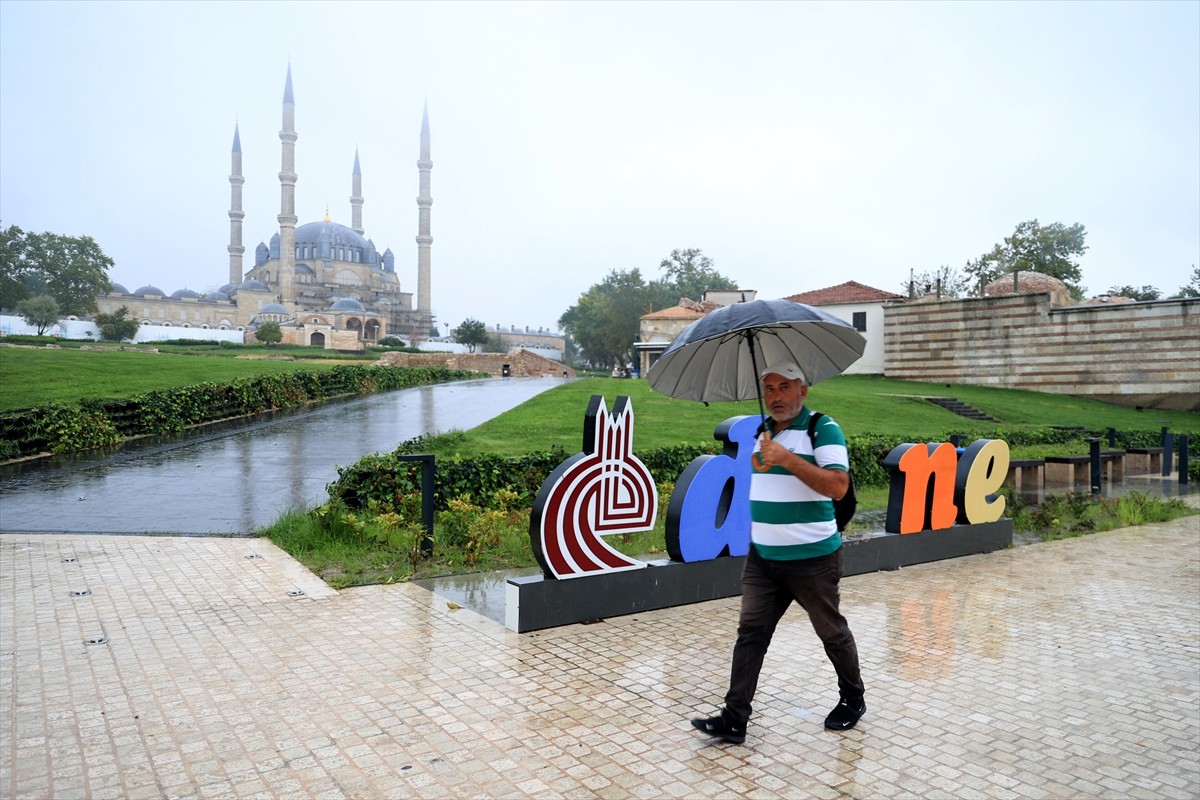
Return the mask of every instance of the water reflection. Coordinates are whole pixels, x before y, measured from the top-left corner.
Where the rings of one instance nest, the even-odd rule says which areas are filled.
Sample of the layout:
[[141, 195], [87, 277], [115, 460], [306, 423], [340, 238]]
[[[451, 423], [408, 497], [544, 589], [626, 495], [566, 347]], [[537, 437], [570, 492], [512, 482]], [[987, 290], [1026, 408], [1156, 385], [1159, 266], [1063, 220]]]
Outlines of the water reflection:
[[337, 477], [337, 467], [350, 465], [371, 452], [392, 450], [399, 442], [428, 433], [473, 427], [561, 383], [562, 379], [534, 378], [478, 381], [420, 387], [331, 404], [310, 411], [246, 423], [207, 428], [176, 439], [139, 442], [118, 450], [0, 467], [0, 530], [84, 532], [246, 533], [274, 522], [285, 510], [309, 508], [324, 501], [326, 485]]

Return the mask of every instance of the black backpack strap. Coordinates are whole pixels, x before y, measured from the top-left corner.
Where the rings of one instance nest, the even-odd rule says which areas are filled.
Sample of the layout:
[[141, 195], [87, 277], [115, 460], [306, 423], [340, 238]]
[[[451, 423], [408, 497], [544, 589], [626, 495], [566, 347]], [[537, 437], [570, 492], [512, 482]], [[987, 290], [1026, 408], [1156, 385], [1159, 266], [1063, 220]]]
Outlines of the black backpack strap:
[[808, 425], [808, 433], [814, 450], [815, 452], [815, 433], [817, 425], [824, 414], [820, 412], [810, 411], [810, 419]]

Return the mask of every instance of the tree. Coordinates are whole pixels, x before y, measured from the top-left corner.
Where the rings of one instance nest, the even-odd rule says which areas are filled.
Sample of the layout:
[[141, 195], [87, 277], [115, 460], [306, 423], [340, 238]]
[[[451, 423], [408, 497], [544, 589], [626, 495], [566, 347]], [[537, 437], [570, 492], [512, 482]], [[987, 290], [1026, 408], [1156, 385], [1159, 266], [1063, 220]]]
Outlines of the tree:
[[454, 330], [454, 336], [458, 343], [466, 345], [469, 352], [474, 353], [477, 347], [488, 344], [488, 334], [484, 323], [472, 318], [468, 318]]
[[1177, 296], [1185, 298], [1188, 297], [1200, 297], [1200, 267], [1193, 266], [1190, 282], [1186, 285], [1180, 288]]
[[602, 282], [594, 285], [559, 318], [559, 325], [574, 338], [585, 361], [595, 367], [623, 366], [629, 360], [633, 343], [637, 337], [640, 317], [652, 303], [650, 292], [638, 268], [630, 270], [612, 270]]
[[559, 319], [559, 324], [577, 349], [578, 356], [593, 367], [623, 366], [631, 359], [633, 343], [638, 339], [640, 317], [650, 311], [676, 305], [682, 296], [700, 300], [705, 290], [727, 290], [736, 288], [736, 282], [716, 272], [712, 261], [696, 249], [676, 250], [659, 264], [665, 276], [647, 283], [637, 268], [629, 270], [612, 270], [602, 282], [592, 286]]
[[1086, 231], [1082, 224], [1076, 223], [1069, 227], [1059, 223], [1043, 226], [1035, 219], [1017, 224], [1013, 234], [994, 246], [993, 250], [966, 264], [965, 271], [974, 278], [974, 284], [981, 288], [1005, 274], [1017, 271], [1033, 271], [1052, 276], [1064, 282], [1075, 299], [1081, 299], [1086, 289], [1080, 283], [1082, 275], [1078, 260], [1088, 249], [1085, 243]]
[[111, 314], [105, 313], [96, 313], [92, 320], [100, 331], [102, 340], [119, 342], [134, 339], [140, 326], [138, 320], [128, 318], [129, 311], [126, 306], [121, 306], [117, 311]]
[[1123, 286], [1114, 286], [1109, 288], [1106, 293], [1111, 296], [1126, 297], [1140, 301], [1151, 301], [1160, 299], [1162, 295], [1161, 291], [1150, 285], [1144, 285], [1139, 289], [1129, 285]]
[[84, 315], [96, 310], [96, 296], [110, 290], [112, 285], [107, 273], [114, 263], [90, 236], [71, 237], [48, 233], [26, 233], [17, 226], [9, 226], [0, 237], [0, 307], [13, 307], [22, 299], [43, 294], [49, 295], [58, 301], [62, 315]]
[[38, 337], [58, 322], [60, 315], [59, 304], [51, 297], [47, 295], [42, 295], [19, 301], [16, 305], [16, 312], [28, 325], [36, 327]]
[[938, 281], [940, 280], [940, 296], [947, 298], [959, 298], [967, 295], [970, 287], [970, 278], [958, 269], [947, 265], [943, 265], [935, 270], [928, 270], [912, 274], [909, 281], [904, 284], [903, 288], [905, 292], [911, 291], [912, 298], [918, 298], [928, 295], [937, 295], [939, 291]]
[[265, 321], [258, 326], [255, 332], [255, 336], [256, 340], [268, 346], [280, 343], [282, 340], [282, 331], [278, 322], [274, 321]]
[[673, 250], [668, 258], [659, 262], [665, 276], [649, 284], [655, 308], [663, 308], [677, 304], [680, 298], [685, 297], [698, 301], [703, 299], [704, 293], [709, 290], [733, 290], [737, 288], [736, 283], [717, 272], [711, 259], [697, 249]]

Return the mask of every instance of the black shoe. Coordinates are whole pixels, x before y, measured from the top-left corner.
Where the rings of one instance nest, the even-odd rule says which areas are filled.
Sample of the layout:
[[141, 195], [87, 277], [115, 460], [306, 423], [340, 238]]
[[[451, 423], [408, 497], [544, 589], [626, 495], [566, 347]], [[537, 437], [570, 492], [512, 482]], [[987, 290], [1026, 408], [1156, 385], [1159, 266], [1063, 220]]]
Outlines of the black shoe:
[[852, 704], [843, 697], [826, 718], [824, 724], [825, 728], [833, 730], [848, 730], [854, 727], [865, 712], [866, 708], [865, 701], [860, 698], [856, 704]]
[[739, 745], [745, 741], [745, 726], [735, 726], [729, 723], [722, 712], [720, 715], [705, 719], [701, 718], [696, 718], [691, 721], [693, 727], [711, 736]]

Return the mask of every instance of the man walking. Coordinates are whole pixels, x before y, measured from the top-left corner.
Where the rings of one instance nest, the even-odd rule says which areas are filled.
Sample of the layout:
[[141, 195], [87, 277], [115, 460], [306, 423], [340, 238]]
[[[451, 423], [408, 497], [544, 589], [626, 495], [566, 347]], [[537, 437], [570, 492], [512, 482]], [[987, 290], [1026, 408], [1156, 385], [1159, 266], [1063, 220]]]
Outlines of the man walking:
[[841, 536], [835, 522], [833, 499], [842, 497], [849, 487], [848, 454], [841, 428], [827, 416], [821, 416], [810, 437], [808, 428], [812, 412], [803, 406], [809, 389], [803, 371], [793, 362], [771, 365], [760, 374], [764, 400], [770, 416], [755, 448], [751, 486], [751, 543], [742, 578], [742, 599], [737, 638], [732, 659], [730, 686], [720, 715], [692, 720], [694, 728], [734, 744], [743, 742], [763, 661], [778, 622], [793, 600], [804, 608], [838, 676], [840, 700], [824, 721], [826, 729], [845, 730], [853, 728], [866, 710], [855, 639], [839, 608], [839, 582], [842, 572]]

